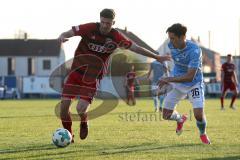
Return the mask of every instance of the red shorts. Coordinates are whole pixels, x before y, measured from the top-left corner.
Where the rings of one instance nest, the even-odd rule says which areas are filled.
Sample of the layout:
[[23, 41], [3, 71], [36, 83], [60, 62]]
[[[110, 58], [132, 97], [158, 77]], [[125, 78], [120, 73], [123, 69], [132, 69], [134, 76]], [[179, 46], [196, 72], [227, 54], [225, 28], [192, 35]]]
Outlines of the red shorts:
[[232, 91], [236, 90], [237, 88], [235, 84], [231, 82], [226, 83], [225, 81], [222, 87], [222, 93], [227, 91], [229, 89]]
[[67, 81], [64, 84], [62, 93], [62, 97], [64, 98], [68, 98], [72, 99], [77, 97], [78, 96], [82, 99], [83, 99], [91, 103], [95, 94], [96, 94], [97, 86], [99, 84], [99, 80], [94, 78], [89, 78], [77, 72], [73, 72], [67, 77]]

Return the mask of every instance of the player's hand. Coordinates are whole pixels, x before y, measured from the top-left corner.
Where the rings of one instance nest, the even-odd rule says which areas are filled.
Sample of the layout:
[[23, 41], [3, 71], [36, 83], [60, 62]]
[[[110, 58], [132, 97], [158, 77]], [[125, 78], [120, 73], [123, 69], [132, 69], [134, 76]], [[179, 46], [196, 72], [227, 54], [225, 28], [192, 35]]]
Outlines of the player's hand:
[[162, 78], [158, 81], [158, 85], [160, 89], [163, 85], [170, 83], [169, 82], [169, 78], [171, 77], [164, 77], [166, 78]]
[[66, 38], [62, 35], [61, 34], [58, 38], [58, 41], [61, 43], [63, 43], [69, 40], [70, 39]]
[[156, 60], [162, 63], [162, 62], [166, 61], [170, 61], [171, 60], [171, 56], [172, 55], [168, 54], [163, 56], [157, 55]]

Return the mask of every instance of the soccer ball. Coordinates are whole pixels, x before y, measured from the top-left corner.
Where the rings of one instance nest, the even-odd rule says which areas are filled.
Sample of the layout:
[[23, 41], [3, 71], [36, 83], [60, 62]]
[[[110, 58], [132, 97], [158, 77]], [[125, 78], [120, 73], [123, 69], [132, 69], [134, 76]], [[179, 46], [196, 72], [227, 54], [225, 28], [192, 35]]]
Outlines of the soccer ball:
[[53, 134], [52, 138], [52, 142], [58, 147], [64, 147], [68, 146], [71, 142], [72, 140], [72, 136], [70, 132], [66, 129], [62, 128], [58, 128]]

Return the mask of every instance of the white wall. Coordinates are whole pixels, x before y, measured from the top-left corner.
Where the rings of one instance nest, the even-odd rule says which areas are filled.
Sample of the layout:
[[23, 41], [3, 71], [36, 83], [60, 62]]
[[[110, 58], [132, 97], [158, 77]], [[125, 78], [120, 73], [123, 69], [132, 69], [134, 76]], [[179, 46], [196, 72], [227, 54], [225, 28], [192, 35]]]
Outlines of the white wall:
[[[31, 57], [34, 58], [35, 68], [35, 75], [38, 76], [49, 76], [51, 73], [53, 69], [54, 69], [61, 64], [64, 63], [65, 59], [64, 52], [59, 56], [61, 57]], [[28, 73], [28, 58], [31, 58], [29, 57], [23, 57], [20, 56], [16, 57], [12, 57], [15, 58], [15, 59], [16, 64], [15, 73], [16, 76], [29, 76]], [[4, 56], [5, 57], [0, 57], [0, 76], [8, 76], [8, 65], [7, 60], [8, 62], [8, 57]], [[51, 62], [51, 68], [48, 70], [43, 70], [43, 60], [50, 60]]]
[[8, 67], [7, 62], [7, 58], [5, 57], [0, 57], [0, 76], [6, 76], [7, 74], [7, 65]]
[[[56, 66], [58, 66], [59, 61], [58, 57], [36, 57], [35, 60], [35, 75], [38, 76], [49, 76], [51, 74], [52, 70], [56, 68]], [[51, 68], [48, 70], [44, 70], [43, 67], [43, 61], [45, 60], [50, 60], [51, 62]]]
[[28, 76], [28, 57], [15, 57], [16, 66], [15, 75], [18, 76]]
[[26, 94], [40, 93], [43, 94], [56, 94], [57, 92], [50, 87], [49, 84], [49, 77], [41, 77], [33, 76], [31, 77], [24, 77], [23, 80], [23, 93]]
[[[35, 75], [38, 76], [49, 76], [52, 72], [52, 71], [65, 62], [65, 53], [63, 49], [60, 49], [60, 56], [58, 57], [36, 57], [35, 60]], [[51, 68], [48, 70], [44, 70], [43, 67], [43, 60], [50, 60], [51, 62]]]
[[[39, 79], [35, 82], [39, 83], [38, 85], [35, 83], [31, 83], [31, 86], [35, 86], [33, 87], [37, 90], [33, 90], [38, 92], [40, 91], [39, 87], [41, 88], [41, 92], [55, 93], [54, 92], [54, 91], [49, 88], [49, 83], [48, 79], [46, 80], [53, 70], [60, 65], [65, 62], [65, 54], [63, 49], [61, 49], [60, 52], [60, 56], [58, 57], [39, 57], [15, 56], [9, 56], [15, 58], [16, 66], [15, 72], [15, 76], [17, 76], [17, 86], [20, 92], [22, 92], [24, 88], [25, 90], [27, 89], [22, 87], [28, 87], [28, 82], [30, 86], [30, 84], [28, 80], [23, 81], [24, 76], [25, 78], [29, 77], [28, 72], [28, 58], [34, 58], [35, 71], [35, 75], [33, 76]], [[0, 56], [0, 76], [8, 76], [8, 56], [4, 56]], [[48, 70], [43, 70], [43, 60], [50, 60], [51, 62], [51, 68]], [[44, 79], [38, 78], [37, 77], [40, 76], [47, 76], [45, 77], [41, 77]], [[58, 85], [62, 85], [60, 83], [60, 81]]]

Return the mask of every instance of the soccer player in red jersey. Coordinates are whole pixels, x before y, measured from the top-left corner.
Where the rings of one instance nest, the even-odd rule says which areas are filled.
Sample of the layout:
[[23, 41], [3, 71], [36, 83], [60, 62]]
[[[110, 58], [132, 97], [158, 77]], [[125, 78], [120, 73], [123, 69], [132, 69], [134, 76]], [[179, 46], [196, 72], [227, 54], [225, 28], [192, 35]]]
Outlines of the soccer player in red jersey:
[[97, 89], [99, 83], [105, 73], [107, 69], [108, 64], [108, 60], [110, 56], [116, 48], [123, 48], [128, 49], [142, 55], [156, 59], [161, 62], [166, 60], [170, 60], [171, 58], [169, 55], [165, 56], [161, 56], [157, 55], [146, 49], [137, 45], [124, 37], [122, 34], [112, 27], [114, 24], [115, 12], [111, 9], [103, 9], [100, 13], [100, 23], [93, 23], [81, 24], [81, 25], [72, 27], [69, 31], [64, 32], [60, 35], [58, 39], [60, 43], [67, 41], [69, 37], [77, 36], [81, 36], [82, 38], [75, 52], [72, 66], [71, 71], [66, 80], [63, 87], [62, 96], [60, 107], [60, 115], [62, 122], [63, 127], [70, 131], [73, 136], [72, 127], [72, 122], [70, 114], [70, 108], [71, 100], [77, 96], [80, 97], [79, 101], [76, 107], [78, 113], [80, 117], [80, 138], [85, 139], [88, 134], [88, 120], [87, 111], [92, 101]]
[[227, 60], [223, 65], [222, 63], [221, 76], [221, 85], [222, 89], [221, 100], [221, 109], [224, 110], [224, 97], [225, 97], [227, 92], [226, 92], [229, 88], [233, 93], [232, 99], [231, 101], [230, 108], [235, 109], [237, 108], [234, 105], [235, 100], [237, 96], [238, 92], [237, 85], [238, 87], [238, 82], [235, 71], [236, 70], [235, 66], [232, 62], [232, 58], [231, 54], [228, 54], [227, 56]]
[[134, 92], [135, 90], [135, 81], [139, 81], [136, 78], [136, 73], [134, 69], [134, 66], [132, 66], [131, 69], [131, 71], [126, 74], [125, 85], [127, 92], [127, 104], [131, 105], [130, 104], [130, 100], [132, 101], [132, 105], [135, 105], [136, 103]]

